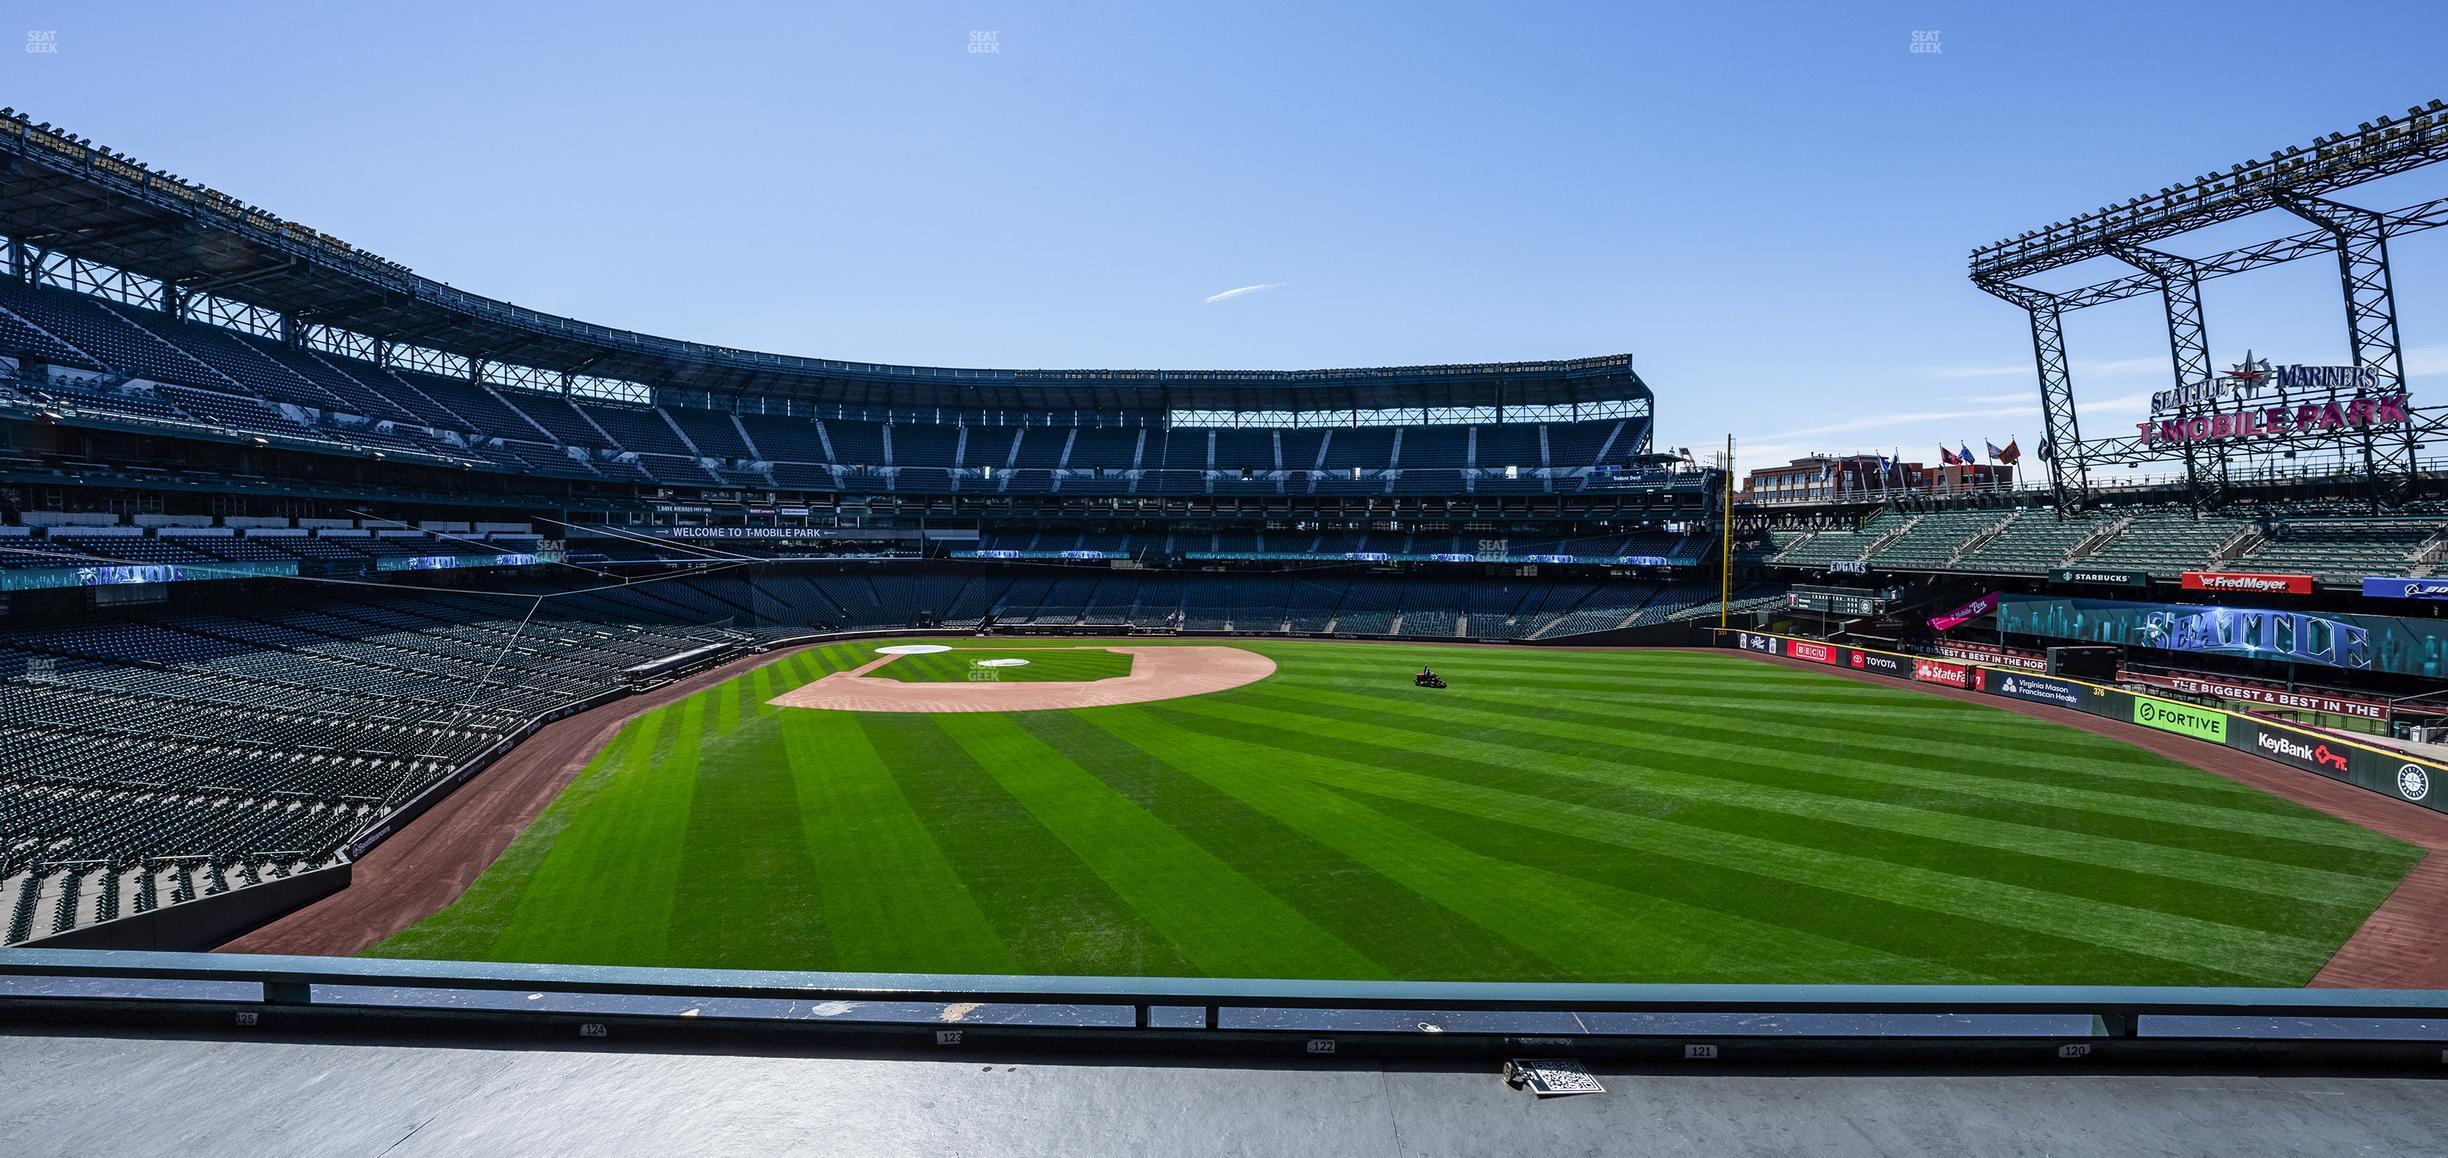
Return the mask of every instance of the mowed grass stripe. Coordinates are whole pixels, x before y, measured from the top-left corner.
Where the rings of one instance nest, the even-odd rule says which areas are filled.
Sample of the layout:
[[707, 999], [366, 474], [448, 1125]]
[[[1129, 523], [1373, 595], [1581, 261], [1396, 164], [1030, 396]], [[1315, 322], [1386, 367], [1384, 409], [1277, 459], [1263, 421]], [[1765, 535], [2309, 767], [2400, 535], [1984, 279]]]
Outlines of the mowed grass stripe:
[[499, 936], [514, 924], [521, 898], [536, 885], [538, 868], [564, 830], [580, 813], [592, 810], [598, 797], [628, 768], [645, 766], [660, 739], [668, 707], [641, 714], [619, 731], [539, 817], [511, 841], [494, 863], [444, 912], [412, 925], [366, 950], [371, 955], [437, 959], [504, 960], [496, 951]]
[[[380, 949], [425, 956], [665, 963], [678, 925], [723, 912], [721, 937], [680, 936], [738, 965], [1076, 973], [1282, 972], [1234, 962], [1226, 928], [1296, 919], [1391, 977], [1627, 980], [2301, 982], [2386, 892], [2412, 850], [2126, 746], [1988, 707], [1730, 656], [1249, 641], [1280, 666], [1269, 680], [1203, 698], [1134, 707], [968, 718], [880, 717], [770, 707], [775, 692], [874, 659], [877, 640], [813, 648], [632, 723], [459, 902]], [[1456, 679], [1448, 693], [1413, 692], [1407, 676], [1427, 662]]]
[[[2041, 782], [2169, 801], [2288, 816], [2305, 811], [2282, 799], [2157, 758], [2073, 768], [2066, 757], [2096, 754], [2129, 757], [2143, 753], [2121, 741], [2066, 729], [2040, 730], [2002, 720], [2016, 714], [1986, 705], [1963, 703], [1905, 689], [1863, 684], [1833, 676], [1803, 673], [1843, 694], [1809, 697], [1740, 685], [1685, 694], [1627, 693], [1615, 688], [1591, 695], [1562, 694], [1551, 687], [1498, 689], [1475, 697], [1497, 711], [1509, 705], [1535, 706], [1539, 719], [1583, 720], [1611, 726], [1620, 738], [1627, 718], [1654, 725], [1659, 735], [1729, 737], [1754, 743], [1774, 734], [1794, 748], [1829, 755], [1911, 756], [1939, 766], [1964, 766], [1968, 750], [1989, 757], [2024, 757], [2011, 766], [2012, 775]], [[1368, 695], [1390, 704], [1436, 700], [1434, 692], [1389, 693], [1382, 678], [1357, 689], [1326, 685], [1325, 690]], [[1273, 691], [1313, 690], [1319, 685], [1288, 680]], [[1966, 728], [1983, 732], [1977, 749], [1963, 741]], [[1996, 775], [1974, 763], [1965, 775]], [[1849, 698], [1849, 708], [1821, 702]], [[2003, 772], [2008, 760], [1990, 760]]]
[[[800, 821], [802, 811], [793, 761], [772, 758], [780, 743], [772, 710], [753, 713], [754, 726], [740, 724], [744, 700], [771, 681], [750, 675], [699, 693], [695, 700], [710, 700], [713, 721], [730, 720], [729, 728], [705, 733], [696, 750], [697, 776], [681, 850], [680, 873], [674, 891], [665, 958], [672, 963], [750, 968], [832, 968], [835, 964], [826, 939], [816, 866]], [[747, 831], [758, 832], [758, 840], [739, 839]]]
[[[590, 964], [631, 962], [664, 965], [675, 963], [669, 951], [669, 923], [679, 879], [689, 813], [696, 786], [697, 755], [707, 704], [702, 693], [661, 709], [662, 734], [644, 758], [625, 761], [586, 808], [579, 810], [543, 857], [514, 914], [490, 952], [498, 959]], [[599, 898], [620, 898], [616, 906], [598, 905]]]
[[[1970, 917], [1995, 916], [2023, 927], [2145, 955], [2165, 955], [2165, 940], [2209, 942], [2220, 953], [2265, 948], [2265, 938], [2347, 927], [2387, 893], [2387, 882], [2367, 882], [2360, 903], [2331, 909], [2295, 902], [2263, 908], [2264, 899], [2248, 892], [2219, 898], [2218, 890], [2137, 876], [2108, 866], [2025, 861], [2025, 874], [2000, 873], [2018, 859], [1986, 850], [1920, 843], [1873, 831], [1847, 836], [1843, 826], [1796, 823], [1786, 817], [1635, 795], [1597, 783], [1559, 784], [1560, 773], [1444, 760], [1432, 766], [1406, 752], [1359, 751], [1304, 731], [1191, 722], [1217, 735], [1311, 753], [1302, 765], [1322, 781], [1404, 799], [1436, 799], [1440, 805], [1570, 834], [1606, 825], [1646, 850], [1728, 867], [1753, 868], [1797, 882], [1822, 882], [1876, 896], [1887, 890]], [[2189, 910], [2158, 912], [2169, 898], [2191, 902]], [[2183, 915], [2207, 907], [2219, 912], [2213, 921]], [[2080, 872], [2100, 879], [2071, 880]]]
[[[1891, 890], [1875, 893], [1838, 887], [1815, 873], [1785, 878], [1735, 867], [1707, 865], [1596, 838], [1591, 828], [1520, 825], [1477, 809], [1447, 809], [1415, 796], [1369, 793], [1364, 798], [1378, 810], [1470, 849], [1561, 874], [1713, 908], [1738, 895], [1750, 916], [1907, 955], [1943, 952], [1944, 959], [1975, 971], [2045, 983], [2081, 983], [2109, 974], [2168, 984], [2237, 986], [2250, 978], [2219, 967], [2224, 958], [2188, 960], [2121, 949], [2054, 931], [2066, 927], [2062, 919], [2029, 925], [1991, 920], [1995, 912], [1971, 904], [1922, 907], [1896, 898]], [[1905, 982], [1919, 975], [1916, 967], [1897, 974], [1859, 978], [1867, 982]], [[2307, 979], [2326, 957], [2314, 953], [2296, 959]], [[1348, 793], [1363, 789], [1331, 785]]]
[[855, 971], [1012, 972], [1020, 963], [984, 914], [968, 885], [900, 791], [886, 755], [875, 750], [862, 728], [836, 714], [775, 708], [786, 761], [799, 782], [800, 819], [824, 921], [831, 967]]
[[[1302, 766], [1321, 769], [1329, 760], [1398, 773], [1426, 767], [1443, 779], [1568, 802], [1650, 823], [1664, 821], [1826, 853], [1857, 853], [1886, 861], [2176, 915], [2215, 910], [2217, 922], [2279, 933], [2328, 925], [2318, 906], [2335, 903], [2353, 909], [2357, 902], [2332, 896], [2314, 900], [2155, 877], [2110, 863], [2055, 857], [1847, 823], [1692, 794], [1653, 791], [1654, 770], [1642, 770], [1638, 778], [1589, 772], [1553, 771], [1448, 758], [1432, 764], [1410, 751], [1341, 740], [1324, 741], [1304, 731], [1263, 728], [1184, 712], [1184, 726], [1307, 756]], [[2380, 882], [2362, 882], [2367, 891]]]
[[1410, 979], [1455, 979], [1485, 976], [1555, 976], [1556, 965], [1332, 848], [1303, 835], [1270, 816], [1184, 772], [1131, 728], [1103, 726], [1109, 715], [1039, 712], [1017, 715], [1013, 721], [1064, 753], [1115, 791], [1311, 921], [1382, 964], [1392, 976]]
[[1385, 968], [1243, 876], [1232, 867], [1118, 794], [1077, 764], [1005, 716], [984, 713], [945, 715], [935, 723], [1037, 820], [1204, 973], [1217, 976], [1264, 977], [1303, 975], [1336, 978], [1383, 978]]
[[[1715, 762], [1661, 760], [1651, 755], [1627, 754], [1618, 762], [1551, 752], [1537, 763], [1542, 771], [1612, 784], [1624, 782], [1626, 767], [1638, 767], [1641, 790], [1647, 794], [1872, 831], [2072, 863], [2106, 866], [2176, 882], [2298, 899], [2320, 898], [2365, 885], [2367, 876], [2188, 849], [2174, 849], [2122, 839], [1960, 815], [1946, 815], [1908, 806], [1822, 794], [1796, 783], [1771, 792], [1711, 775]], [[1251, 728], [1251, 736], [1272, 735], [1274, 747], [1341, 756], [1390, 767], [1432, 752], [1456, 765], [1503, 769], [1523, 760], [1513, 746], [1449, 732], [1432, 734], [1373, 722], [1375, 718], [1309, 709], [1325, 721], [1317, 730], [1280, 728], [1283, 713], [1213, 700], [1168, 702], [1167, 709]], [[1701, 745], [1703, 753], [1734, 763], [1748, 763], [1749, 750], [1723, 745]], [[1335, 734], [1312, 743], [1308, 738], [1325, 729]]]
[[[2292, 965], [2308, 958], [2316, 969], [2334, 943], [2239, 927], [2224, 922], [2004, 883], [1864, 853], [1796, 845], [1768, 838], [1683, 824], [1676, 820], [1646, 820], [1539, 796], [1381, 769], [1350, 767], [1313, 770], [1312, 778], [1331, 787], [1497, 821], [1545, 834], [1577, 838], [1705, 866], [1772, 878], [1784, 885], [1823, 889], [2096, 947], [2098, 955], [2226, 970], [2241, 962], [2259, 963], [2275, 952]], [[1925, 953], [1987, 955], [1980, 942], [1944, 942], [1932, 932]], [[1761, 894], [1733, 890], [1719, 902], [1746, 911], [1760, 903]], [[2164, 966], [2145, 974], [2164, 977]]]
[[[2055, 828], [2070, 828], [2147, 843], [2215, 851], [2231, 848], [2237, 831], [2254, 834], [2256, 856], [2311, 867], [2337, 867], [2340, 852], [2380, 852], [2396, 842], [2297, 806], [2291, 814], [2239, 810], [2214, 804], [2162, 800], [2094, 787], [2072, 787], [2022, 777], [2038, 768], [1994, 767], [1961, 758], [1966, 749], [1988, 754], [1987, 735], [1958, 733], [1955, 750], [1944, 761], [1864, 760], [1874, 749], [1837, 739], [1819, 753], [1776, 756], [1751, 742], [1757, 735], [1739, 730], [1685, 727], [1670, 734], [1700, 738], [1755, 758], [1752, 764], [1730, 762], [1710, 767], [1710, 773], [1769, 787], [1802, 786], [1821, 793], [1867, 799], [1911, 798], [1917, 807]], [[1624, 742], [1623, 717], [1647, 718], [1646, 710], [1617, 714], [1614, 727], [1600, 726], [1595, 715], [1545, 711], [1535, 731], [1523, 728], [1517, 712], [1312, 688], [1298, 702], [1325, 708], [1358, 710], [1442, 727], [1447, 721], [1485, 721], [1488, 737], [1526, 745], [1536, 739], [1544, 750], [1579, 756], [1637, 756], [1655, 749], [1654, 739]], [[2060, 770], [2106, 758], [2138, 762], [2160, 758], [2131, 746], [2117, 745], [2096, 753], [2069, 750], [2051, 762]], [[2190, 778], [2210, 779], [2206, 773], [2170, 764], [2172, 770]], [[1251, 702], [1261, 705], [1283, 703], [1261, 695]], [[2004, 721], [1971, 721], [1993, 730]]]
[[1141, 708], [1104, 709], [1167, 750], [1204, 758], [1184, 761], [1191, 774], [1526, 948], [1589, 980], [1660, 980], [1711, 977], [1732, 981], [1791, 981], [1832, 971], [1919, 975], [1936, 980], [1978, 982], [1988, 977], [1947, 963], [1918, 959], [1551, 873], [1472, 852], [1283, 770], [1279, 761], [1243, 762], [1251, 753], [1224, 739], [1181, 728]]
[[[693, 958], [666, 956], [701, 742], [707, 737], [701, 721], [710, 704], [752, 696], [752, 681], [814, 655], [808, 651], [634, 718], [453, 906], [372, 949], [369, 953], [450, 958], [677, 965]], [[617, 847], [632, 841], [644, 846], [638, 856]], [[718, 719], [738, 713], [714, 707]], [[684, 834], [654, 848], [674, 832]]]
[[924, 715], [825, 713], [854, 720], [876, 751], [890, 753], [889, 768], [903, 795], [966, 886], [1023, 973], [1195, 976], [1197, 966], [1031, 815], [937, 725], [941, 717]]

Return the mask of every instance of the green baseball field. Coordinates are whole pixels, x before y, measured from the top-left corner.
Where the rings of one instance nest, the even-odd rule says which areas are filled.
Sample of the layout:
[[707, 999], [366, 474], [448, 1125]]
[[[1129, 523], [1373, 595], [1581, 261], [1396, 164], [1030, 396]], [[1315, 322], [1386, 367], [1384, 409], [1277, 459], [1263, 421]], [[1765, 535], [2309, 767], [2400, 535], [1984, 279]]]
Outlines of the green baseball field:
[[[809, 649], [634, 719], [459, 900], [369, 951], [418, 958], [871, 971], [1347, 978], [1778, 982], [1952, 982], [2303, 985], [2419, 858], [2401, 843], [2114, 740], [1978, 704], [1717, 654], [1234, 641], [1275, 661], [1274, 674], [1226, 691], [1132, 704], [1059, 710], [871, 713], [769, 705], [777, 695], [878, 659], [874, 642]], [[1061, 641], [895, 658], [861, 678], [968, 681], [978, 659], [1020, 659], [996, 679], [1108, 680], [1131, 673], [1130, 657]], [[1443, 692], [1410, 686], [1423, 663], [1450, 679]]]

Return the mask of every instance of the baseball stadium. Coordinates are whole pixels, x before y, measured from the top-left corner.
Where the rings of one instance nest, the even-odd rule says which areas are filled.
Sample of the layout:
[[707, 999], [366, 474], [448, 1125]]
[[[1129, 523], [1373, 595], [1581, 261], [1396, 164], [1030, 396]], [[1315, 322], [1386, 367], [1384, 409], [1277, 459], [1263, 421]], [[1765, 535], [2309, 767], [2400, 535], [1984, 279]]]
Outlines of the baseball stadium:
[[[0, 1010], [8, 1032], [431, 1038], [527, 1047], [950, 1057], [971, 1072], [1040, 1051], [1462, 1066], [1492, 1058], [1540, 1093], [1572, 1092], [1593, 1065], [1795, 1064], [2301, 1066], [2439, 1073], [2448, 1009], [2448, 407], [2415, 383], [2408, 347], [2443, 340], [2389, 266], [2448, 220], [2448, 199], [2391, 199], [2392, 181], [2448, 158], [2448, 107], [2434, 100], [2233, 165], [1971, 250], [1970, 285], [2029, 338], [2010, 353], [2039, 429], [1923, 462], [1892, 448], [1749, 456], [1745, 431], [1675, 447], [1660, 431], [1691, 398], [1624, 355], [1297, 370], [989, 369], [844, 361], [661, 336], [485, 297], [16, 109], [0, 110]], [[2342, 361], [2209, 347], [2204, 282], [2293, 275], [2304, 315], [2344, 318]], [[2086, 411], [2068, 319], [2140, 298], [2166, 346], [2146, 401]]]

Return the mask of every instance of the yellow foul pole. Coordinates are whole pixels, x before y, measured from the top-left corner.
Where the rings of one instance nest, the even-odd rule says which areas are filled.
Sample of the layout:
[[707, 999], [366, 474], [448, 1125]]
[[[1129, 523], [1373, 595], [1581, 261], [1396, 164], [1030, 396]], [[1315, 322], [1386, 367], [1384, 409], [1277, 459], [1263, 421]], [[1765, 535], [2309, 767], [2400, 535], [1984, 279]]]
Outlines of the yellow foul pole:
[[1734, 453], [1734, 437], [1730, 433], [1727, 437], [1723, 462], [1725, 474], [1723, 511], [1721, 521], [1721, 580], [1719, 626], [1721, 630], [1728, 626], [1730, 595], [1730, 556], [1733, 531]]

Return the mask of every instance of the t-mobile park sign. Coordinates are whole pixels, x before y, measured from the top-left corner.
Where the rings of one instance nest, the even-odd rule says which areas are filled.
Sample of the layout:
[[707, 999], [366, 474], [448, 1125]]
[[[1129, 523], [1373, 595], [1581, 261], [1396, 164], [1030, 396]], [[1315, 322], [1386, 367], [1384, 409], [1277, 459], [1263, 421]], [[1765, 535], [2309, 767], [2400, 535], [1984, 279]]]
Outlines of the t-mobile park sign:
[[2236, 411], [2144, 421], [2136, 424], [2145, 445], [2215, 442], [2354, 429], [2381, 429], [2407, 425], [2410, 394], [2401, 391], [2391, 394], [2350, 398], [2346, 401], [2310, 402], [2291, 405], [2256, 406]]
[[[2407, 425], [2410, 395], [2402, 390], [2379, 393], [2386, 386], [2377, 368], [2352, 366], [2272, 365], [2251, 356], [2214, 380], [2153, 395], [2152, 419], [2136, 424], [2145, 445], [2230, 441], [2355, 429], [2376, 429]], [[2328, 402], [2292, 402], [2288, 394], [2328, 393]], [[2341, 403], [2335, 395], [2350, 391], [2355, 395]], [[2268, 391], [2279, 392], [2276, 405], [2265, 396]], [[2183, 413], [2206, 408], [2210, 413]]]

